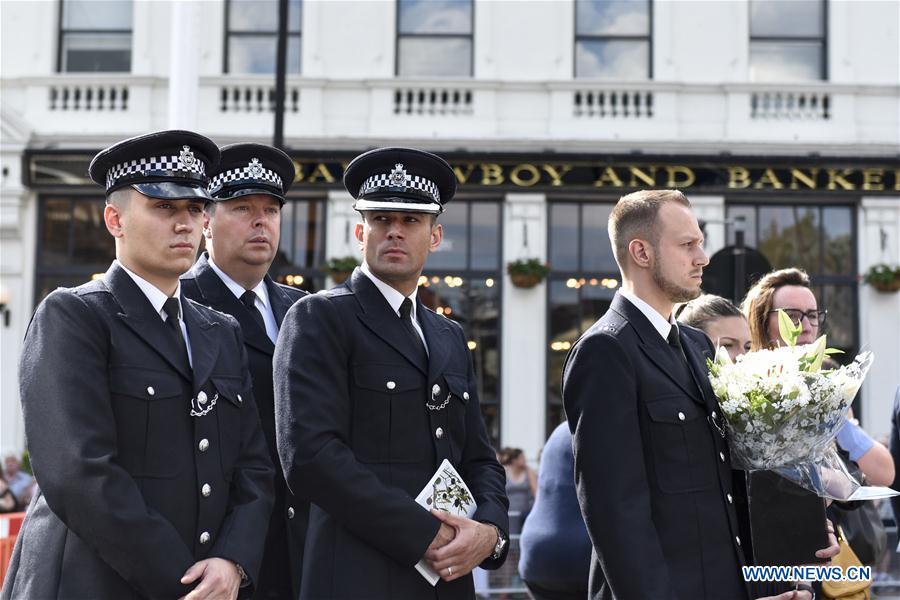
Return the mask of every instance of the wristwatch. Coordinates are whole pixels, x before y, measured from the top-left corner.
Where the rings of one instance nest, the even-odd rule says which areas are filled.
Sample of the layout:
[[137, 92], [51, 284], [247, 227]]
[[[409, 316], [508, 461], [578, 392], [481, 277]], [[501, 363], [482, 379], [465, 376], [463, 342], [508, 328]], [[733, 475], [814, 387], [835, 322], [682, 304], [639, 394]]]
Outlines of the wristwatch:
[[492, 553], [489, 558], [492, 560], [496, 560], [500, 558], [502, 554], [508, 543], [508, 539], [500, 528], [495, 525], [491, 524], [492, 527], [496, 530], [497, 534], [497, 541], [495, 545]]
[[234, 563], [237, 569], [240, 579], [240, 587], [244, 587], [249, 584], [249, 578], [241, 565], [237, 563]]

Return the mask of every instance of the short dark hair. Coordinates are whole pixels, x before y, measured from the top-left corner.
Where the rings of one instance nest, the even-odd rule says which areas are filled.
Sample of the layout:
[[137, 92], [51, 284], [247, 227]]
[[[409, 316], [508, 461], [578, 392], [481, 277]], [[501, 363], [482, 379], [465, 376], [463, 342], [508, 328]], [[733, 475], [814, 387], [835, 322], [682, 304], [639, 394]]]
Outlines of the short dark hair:
[[723, 297], [712, 294], [705, 294], [682, 305], [677, 312], [677, 320], [686, 325], [700, 329], [706, 332], [710, 324], [720, 318], [744, 316], [740, 309], [729, 300]]
[[674, 202], [690, 208], [691, 204], [680, 190], [641, 190], [621, 197], [611, 212], [608, 222], [608, 233], [616, 261], [622, 271], [627, 263], [628, 248], [631, 241], [637, 238], [645, 239], [655, 246], [659, 243], [659, 232], [656, 226], [659, 209], [666, 202]]

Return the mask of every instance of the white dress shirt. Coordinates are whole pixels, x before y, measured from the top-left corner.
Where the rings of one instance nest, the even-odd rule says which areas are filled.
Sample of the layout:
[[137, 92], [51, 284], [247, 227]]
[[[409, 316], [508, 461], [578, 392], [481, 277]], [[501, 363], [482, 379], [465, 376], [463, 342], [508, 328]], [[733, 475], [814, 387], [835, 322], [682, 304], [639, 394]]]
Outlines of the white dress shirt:
[[[263, 279], [252, 290], [256, 296], [255, 301], [255, 305], [262, 315], [266, 330], [266, 334], [274, 345], [277, 339], [278, 329], [276, 320], [273, 312], [271, 306], [267, 288]], [[236, 282], [217, 266], [211, 257], [208, 261], [210, 265], [215, 272], [232, 293], [240, 300], [242, 295], [246, 292], [245, 288]]]
[[668, 343], [668, 335], [673, 327], [677, 329], [677, 324], [672, 315], [668, 321], [658, 312], [646, 302], [635, 295], [620, 289], [619, 293], [628, 300], [645, 315], [664, 340]]
[[[150, 302], [156, 312], [164, 322], [169, 318], [163, 309], [164, 303], [169, 297], [155, 286], [130, 270], [120, 262], [116, 261], [123, 270], [130, 276]], [[179, 299], [179, 325], [186, 344], [189, 362], [192, 368], [192, 355], [191, 344], [183, 317], [183, 309], [182, 300], [180, 296], [180, 280], [172, 297]]]
[[[400, 306], [407, 297], [388, 284], [382, 281], [372, 274], [364, 261], [360, 268], [363, 273], [372, 281], [387, 301], [399, 319], [400, 317]], [[410, 315], [414, 329], [418, 334], [422, 341], [428, 354], [428, 346], [423, 332], [417, 319], [417, 304], [416, 300], [418, 286], [408, 297], [412, 303]]]

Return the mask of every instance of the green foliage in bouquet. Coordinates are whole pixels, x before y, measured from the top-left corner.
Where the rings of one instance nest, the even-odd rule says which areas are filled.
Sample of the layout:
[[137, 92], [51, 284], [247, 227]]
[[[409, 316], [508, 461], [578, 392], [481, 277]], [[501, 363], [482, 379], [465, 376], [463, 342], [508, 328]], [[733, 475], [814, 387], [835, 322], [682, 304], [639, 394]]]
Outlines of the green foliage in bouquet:
[[[826, 336], [822, 335], [813, 343], [811, 351], [798, 359], [799, 371], [811, 373], [820, 371], [826, 355], [839, 354], [843, 352], [838, 349], [826, 347]], [[788, 347], [795, 347], [802, 330], [802, 322], [795, 324], [789, 316], [781, 309], [777, 310], [780, 337]]]

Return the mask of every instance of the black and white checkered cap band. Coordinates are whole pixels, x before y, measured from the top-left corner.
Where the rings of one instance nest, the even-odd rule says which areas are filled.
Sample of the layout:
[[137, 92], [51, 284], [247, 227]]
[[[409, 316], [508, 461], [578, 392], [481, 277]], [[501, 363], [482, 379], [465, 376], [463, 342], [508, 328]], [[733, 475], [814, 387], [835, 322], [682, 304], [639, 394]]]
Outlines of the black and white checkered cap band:
[[236, 182], [244, 184], [260, 183], [274, 186], [283, 191], [283, 186], [281, 177], [275, 172], [258, 165], [249, 166], [223, 171], [212, 178], [208, 190], [210, 194], [215, 194], [229, 184]]
[[[385, 190], [396, 189], [400, 186], [391, 181], [392, 175], [388, 173], [371, 176], [362, 183], [359, 193], [357, 197], [362, 198], [368, 194]], [[405, 187], [414, 189], [428, 196], [435, 202], [440, 204], [440, 194], [437, 185], [432, 181], [426, 178], [415, 175], [406, 175], [406, 180]]]
[[162, 156], [137, 159], [115, 165], [108, 170], [106, 177], [106, 184], [107, 190], [123, 179], [138, 176], [146, 177], [159, 176], [170, 176], [174, 174], [183, 174], [187, 177], [203, 182], [206, 180], [205, 165], [202, 160], [194, 159], [190, 164], [186, 164], [180, 156]]

